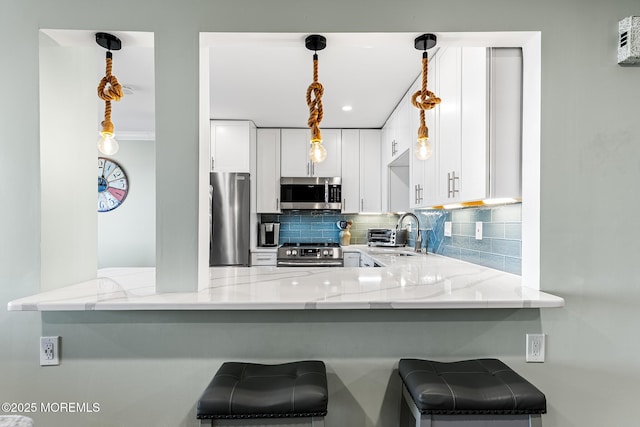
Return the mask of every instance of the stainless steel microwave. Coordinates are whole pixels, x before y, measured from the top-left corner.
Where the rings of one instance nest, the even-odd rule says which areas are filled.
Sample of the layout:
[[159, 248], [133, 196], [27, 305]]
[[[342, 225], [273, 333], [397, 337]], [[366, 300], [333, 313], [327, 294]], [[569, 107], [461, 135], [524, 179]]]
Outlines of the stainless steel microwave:
[[341, 210], [341, 177], [282, 177], [280, 184], [280, 208], [284, 210]]

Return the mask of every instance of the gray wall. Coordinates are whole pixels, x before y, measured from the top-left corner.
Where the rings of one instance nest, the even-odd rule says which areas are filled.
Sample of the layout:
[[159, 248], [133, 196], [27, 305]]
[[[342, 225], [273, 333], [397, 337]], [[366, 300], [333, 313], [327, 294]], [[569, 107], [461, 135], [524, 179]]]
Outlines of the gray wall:
[[155, 158], [154, 141], [120, 141], [120, 149], [116, 155], [108, 157], [119, 163], [127, 175], [129, 183], [129, 191], [124, 203], [113, 211], [98, 214], [97, 259], [98, 268], [111, 267], [151, 267], [155, 266], [156, 223], [155, 218], [155, 201], [156, 197], [155, 184]]
[[[617, 21], [638, 12], [638, 0], [459, 1], [453, 3], [418, 0], [396, 1], [241, 1], [152, 0], [99, 2], [82, 0], [40, 1], [1, 1], [0, 34], [4, 40], [0, 81], [5, 82], [0, 100], [0, 228], [0, 304], [40, 290], [40, 182], [38, 108], [38, 28], [154, 31], [156, 44], [157, 170], [176, 169], [180, 174], [156, 176], [157, 196], [157, 273], [161, 289], [171, 289], [174, 283], [197, 283], [197, 203], [198, 31], [449, 31], [542, 30], [541, 287], [566, 298], [565, 309], [293, 313], [242, 312], [14, 313], [0, 312], [0, 400], [10, 402], [99, 402], [99, 414], [32, 414], [39, 426], [194, 425], [194, 402], [221, 360], [279, 360], [308, 357], [325, 358], [330, 368], [331, 403], [328, 426], [393, 426], [399, 388], [392, 367], [400, 356], [419, 356], [457, 359], [480, 356], [499, 356], [546, 392], [550, 409], [544, 420], [545, 427], [626, 426], [636, 422], [637, 385], [640, 379], [640, 345], [635, 328], [640, 322], [640, 286], [637, 243], [640, 237], [636, 215], [640, 204], [634, 184], [640, 180], [640, 130], [637, 125], [637, 101], [640, 97], [640, 68], [618, 66], [615, 59]], [[38, 337], [44, 333], [63, 336], [63, 365], [39, 368], [37, 356]], [[523, 362], [525, 332], [548, 333], [547, 363], [532, 365]]]

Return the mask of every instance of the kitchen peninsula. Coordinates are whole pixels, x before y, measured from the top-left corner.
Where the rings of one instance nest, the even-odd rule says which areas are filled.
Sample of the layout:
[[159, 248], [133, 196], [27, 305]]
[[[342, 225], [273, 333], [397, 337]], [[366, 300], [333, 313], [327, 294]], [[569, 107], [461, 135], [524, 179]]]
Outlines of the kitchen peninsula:
[[337, 309], [454, 309], [507, 308], [551, 308], [564, 306], [564, 299], [523, 285], [519, 276], [437, 255], [414, 254], [403, 248], [379, 248], [363, 246], [352, 246], [347, 250], [360, 252], [373, 258], [380, 267], [359, 268], [353, 267], [211, 267], [209, 285], [197, 292], [155, 293], [155, 268], [111, 268], [99, 270], [98, 278], [62, 288], [8, 302], [8, 311], [70, 311], [183, 310], [304, 310]]

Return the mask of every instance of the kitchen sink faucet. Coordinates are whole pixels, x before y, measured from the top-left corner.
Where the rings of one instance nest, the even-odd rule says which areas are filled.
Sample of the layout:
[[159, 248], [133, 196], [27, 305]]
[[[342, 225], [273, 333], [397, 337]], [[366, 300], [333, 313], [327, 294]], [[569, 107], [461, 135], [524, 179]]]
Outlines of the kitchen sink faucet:
[[402, 222], [406, 217], [410, 217], [414, 219], [416, 223], [416, 237], [414, 241], [414, 248], [415, 252], [421, 252], [422, 246], [422, 233], [421, 235], [420, 225], [418, 217], [414, 214], [410, 212], [406, 212], [401, 215], [396, 225], [396, 229], [400, 229], [402, 226]]

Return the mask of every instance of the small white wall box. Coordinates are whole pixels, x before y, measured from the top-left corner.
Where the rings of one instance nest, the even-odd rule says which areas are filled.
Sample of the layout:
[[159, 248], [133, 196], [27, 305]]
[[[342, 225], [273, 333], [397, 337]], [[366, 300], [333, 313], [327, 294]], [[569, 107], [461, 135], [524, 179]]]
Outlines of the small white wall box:
[[618, 64], [640, 64], [640, 16], [630, 16], [619, 21], [618, 58]]

